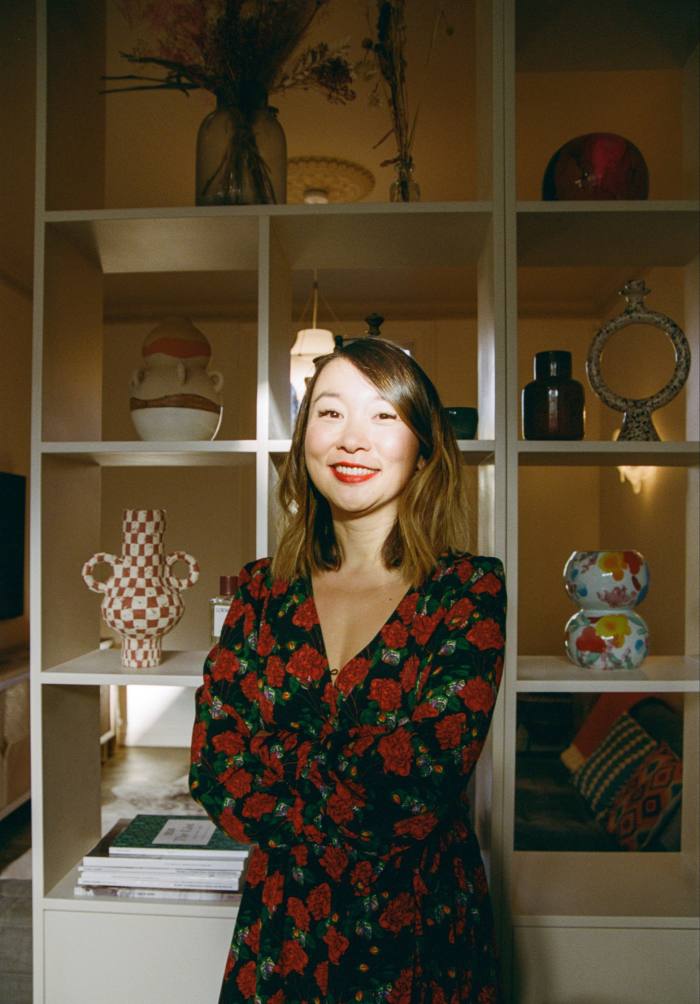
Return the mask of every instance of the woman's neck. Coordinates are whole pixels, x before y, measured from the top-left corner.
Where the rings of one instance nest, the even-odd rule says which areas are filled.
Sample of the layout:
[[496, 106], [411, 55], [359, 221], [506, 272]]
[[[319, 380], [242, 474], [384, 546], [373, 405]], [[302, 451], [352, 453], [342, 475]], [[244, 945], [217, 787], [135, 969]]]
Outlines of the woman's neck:
[[350, 573], [372, 569], [381, 570], [386, 573], [382, 552], [384, 543], [394, 524], [395, 518], [393, 514], [388, 520], [382, 513], [354, 519], [333, 519], [335, 536], [342, 554], [342, 567], [344, 572]]

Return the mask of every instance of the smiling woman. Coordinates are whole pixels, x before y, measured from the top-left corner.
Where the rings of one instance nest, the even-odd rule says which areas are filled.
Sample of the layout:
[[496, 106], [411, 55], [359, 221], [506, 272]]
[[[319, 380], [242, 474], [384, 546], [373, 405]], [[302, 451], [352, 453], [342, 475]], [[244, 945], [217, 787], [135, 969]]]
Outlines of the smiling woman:
[[279, 490], [285, 522], [278, 553], [245, 566], [219, 641], [206, 660], [193, 733], [191, 791], [217, 824], [234, 839], [259, 845], [252, 853], [220, 997], [221, 1004], [348, 1004], [353, 1001], [399, 1004], [491, 1004], [501, 999], [488, 889], [465, 792], [488, 730], [503, 666], [506, 597], [501, 561], [466, 552], [466, 517], [459, 452], [433, 385], [416, 363], [390, 342], [359, 339], [320, 359], [301, 407]]

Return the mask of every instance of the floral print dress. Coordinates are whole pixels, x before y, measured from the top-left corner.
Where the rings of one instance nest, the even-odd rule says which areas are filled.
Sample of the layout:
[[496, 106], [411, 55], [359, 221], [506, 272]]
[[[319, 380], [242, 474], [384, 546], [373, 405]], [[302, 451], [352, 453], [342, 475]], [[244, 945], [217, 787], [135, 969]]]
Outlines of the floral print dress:
[[442, 555], [422, 587], [409, 591], [372, 641], [332, 681], [309, 579], [286, 581], [271, 578], [269, 558], [245, 565], [220, 638], [205, 661], [203, 685], [197, 690], [190, 779], [191, 792], [219, 827], [237, 841], [253, 844], [220, 997], [220, 1004], [375, 1004], [492, 1004], [500, 999], [488, 889], [477, 840], [471, 828], [465, 790], [486, 737], [502, 671], [506, 601], [503, 567], [497, 558], [466, 554]]

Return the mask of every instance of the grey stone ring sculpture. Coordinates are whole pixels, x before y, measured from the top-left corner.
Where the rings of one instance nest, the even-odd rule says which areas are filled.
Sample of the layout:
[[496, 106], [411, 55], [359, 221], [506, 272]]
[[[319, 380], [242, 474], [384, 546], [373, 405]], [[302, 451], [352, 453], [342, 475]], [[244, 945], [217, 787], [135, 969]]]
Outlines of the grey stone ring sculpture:
[[[690, 366], [690, 349], [685, 334], [669, 316], [647, 309], [644, 299], [651, 291], [642, 280], [629, 280], [619, 292], [627, 300], [627, 306], [623, 312], [606, 323], [596, 334], [591, 344], [586, 362], [586, 370], [589, 382], [593, 390], [609, 408], [623, 412], [622, 426], [618, 441], [628, 440], [657, 441], [661, 440], [652, 421], [652, 412], [666, 405], [680, 392], [688, 377]], [[612, 334], [634, 323], [649, 324], [664, 331], [673, 344], [675, 355], [675, 367], [671, 378], [663, 388], [649, 397], [639, 399], [622, 397], [611, 391], [602, 378], [600, 365], [604, 346]]]

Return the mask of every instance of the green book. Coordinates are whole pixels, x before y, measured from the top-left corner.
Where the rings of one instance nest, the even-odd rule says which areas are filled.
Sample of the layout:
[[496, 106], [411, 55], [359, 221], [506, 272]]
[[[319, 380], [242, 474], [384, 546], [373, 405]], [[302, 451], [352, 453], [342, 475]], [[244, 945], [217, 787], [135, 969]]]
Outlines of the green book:
[[246, 860], [253, 845], [237, 843], [217, 828], [211, 820], [204, 816], [173, 816], [154, 814], [138, 814], [109, 846], [109, 854], [116, 856], [126, 855], [155, 857], [212, 858], [219, 860]]

